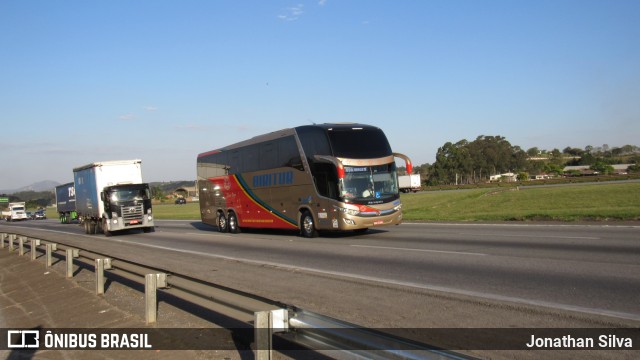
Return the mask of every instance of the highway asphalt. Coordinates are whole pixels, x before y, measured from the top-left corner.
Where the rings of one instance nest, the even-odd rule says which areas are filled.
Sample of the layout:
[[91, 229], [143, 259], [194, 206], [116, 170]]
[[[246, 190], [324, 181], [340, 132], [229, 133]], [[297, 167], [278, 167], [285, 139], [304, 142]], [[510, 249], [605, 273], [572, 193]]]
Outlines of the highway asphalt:
[[[18, 230], [98, 252], [109, 253], [116, 257], [133, 259], [172, 271], [189, 274], [205, 280], [369, 327], [523, 328], [532, 327], [638, 327], [637, 302], [639, 227], [634, 224], [611, 226], [590, 225], [585, 227], [557, 224], [530, 228], [529, 224], [406, 224], [390, 230], [373, 231], [363, 236], [338, 235], [309, 240], [288, 233], [256, 232], [235, 235], [219, 234], [197, 222], [181, 221], [158, 222], [158, 230], [151, 234], [131, 234], [109, 238], [81, 234], [79, 227], [52, 223], [17, 226], [0, 225], [0, 231]], [[610, 353], [578, 354], [594, 358], [619, 358], [620, 352]], [[504, 358], [537, 358], [534, 353], [504, 353]], [[500, 358], [495, 352], [470, 352], [474, 356]], [[603, 304], [600, 295], [613, 290], [618, 294], [609, 297]], [[605, 284], [611, 280], [613, 284], [598, 293], [599, 280]], [[569, 290], [554, 299], [559, 285]], [[574, 295], [592, 293], [596, 295], [578, 296], [578, 303], [569, 302]], [[515, 289], [509, 283], [526, 282]], [[441, 276], [446, 286], [436, 282]]]

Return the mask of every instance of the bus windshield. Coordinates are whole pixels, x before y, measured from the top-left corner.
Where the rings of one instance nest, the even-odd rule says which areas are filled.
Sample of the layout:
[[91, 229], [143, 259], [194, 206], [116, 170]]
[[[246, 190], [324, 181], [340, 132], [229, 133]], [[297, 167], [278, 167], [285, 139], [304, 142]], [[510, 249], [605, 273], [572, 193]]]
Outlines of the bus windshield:
[[345, 127], [343, 128], [334, 128], [327, 132], [331, 146], [333, 151], [332, 155], [337, 157], [357, 159], [378, 158], [388, 156], [392, 154], [391, 148], [385, 135], [380, 129], [367, 127], [368, 128], [359, 128]]
[[339, 183], [341, 197], [347, 202], [363, 204], [370, 204], [387, 202], [396, 198], [399, 196], [395, 163], [390, 164], [374, 166], [345, 166], [345, 176]]

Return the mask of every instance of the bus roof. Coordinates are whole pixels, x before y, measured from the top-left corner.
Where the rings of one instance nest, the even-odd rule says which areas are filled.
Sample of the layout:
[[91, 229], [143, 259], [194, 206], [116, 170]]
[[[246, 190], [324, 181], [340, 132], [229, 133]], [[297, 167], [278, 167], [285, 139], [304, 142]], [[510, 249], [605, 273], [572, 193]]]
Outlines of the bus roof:
[[325, 123], [321, 124], [304, 125], [296, 127], [284, 129], [256, 136], [247, 140], [236, 143], [213, 150], [198, 154], [198, 158], [217, 153], [222, 151], [226, 151], [245, 146], [272, 140], [287, 136], [294, 135], [298, 129], [307, 128], [318, 128], [325, 131], [342, 130], [353, 130], [374, 129], [378, 129], [380, 128], [370, 125], [355, 123]]

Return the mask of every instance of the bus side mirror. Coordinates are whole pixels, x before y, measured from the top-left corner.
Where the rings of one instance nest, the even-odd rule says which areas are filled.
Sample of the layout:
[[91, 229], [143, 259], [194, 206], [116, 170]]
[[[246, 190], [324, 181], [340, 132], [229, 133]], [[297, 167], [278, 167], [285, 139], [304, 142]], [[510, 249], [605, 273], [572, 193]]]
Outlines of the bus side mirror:
[[304, 171], [304, 166], [300, 157], [296, 157], [298, 158], [292, 158], [287, 162], [287, 166], [288, 166], [300, 171]]
[[403, 154], [399, 153], [393, 153], [393, 156], [396, 157], [402, 158], [405, 161], [407, 174], [412, 174], [413, 172], [413, 167], [411, 161], [409, 157]]

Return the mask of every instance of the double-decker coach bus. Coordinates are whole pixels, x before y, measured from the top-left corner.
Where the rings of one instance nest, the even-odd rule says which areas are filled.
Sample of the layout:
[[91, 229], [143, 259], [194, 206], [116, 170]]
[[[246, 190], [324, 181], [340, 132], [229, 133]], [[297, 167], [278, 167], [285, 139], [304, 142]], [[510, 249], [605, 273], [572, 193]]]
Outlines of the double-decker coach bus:
[[200, 199], [200, 210], [203, 223], [215, 226], [222, 232], [238, 233], [243, 228], [298, 229], [303, 237], [315, 237], [322, 230], [344, 230], [365, 231], [369, 228], [388, 225], [396, 225], [402, 223], [402, 215], [395, 161], [394, 157], [405, 159], [407, 171], [411, 174], [412, 166], [408, 156], [393, 152], [383, 131], [377, 127], [359, 124], [320, 124], [302, 126], [273, 132], [222, 148], [199, 154], [197, 158], [197, 181]]

